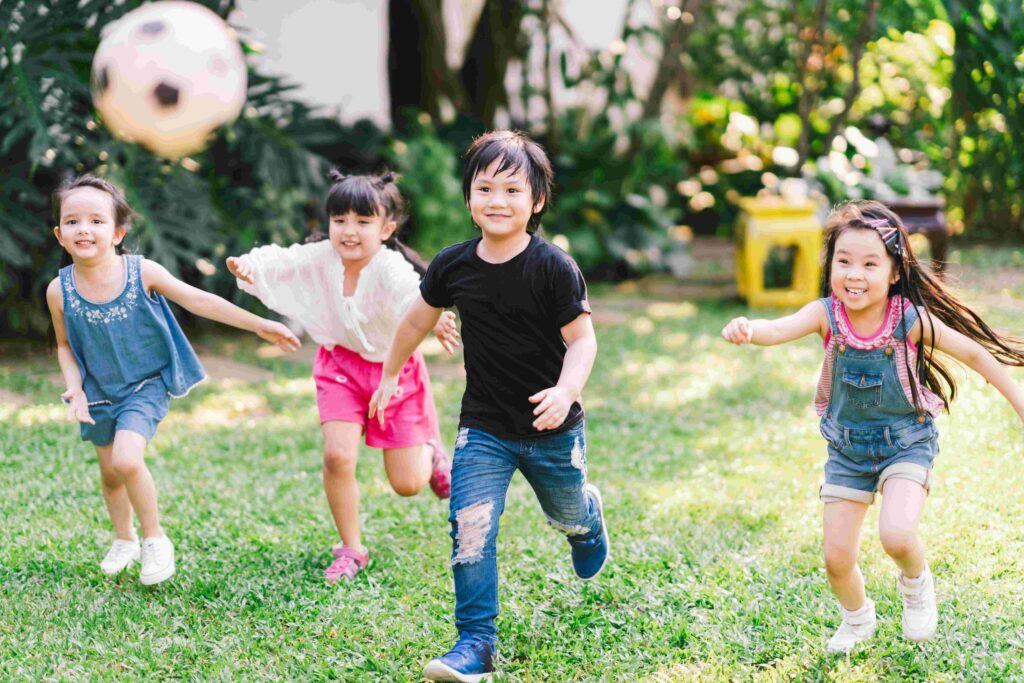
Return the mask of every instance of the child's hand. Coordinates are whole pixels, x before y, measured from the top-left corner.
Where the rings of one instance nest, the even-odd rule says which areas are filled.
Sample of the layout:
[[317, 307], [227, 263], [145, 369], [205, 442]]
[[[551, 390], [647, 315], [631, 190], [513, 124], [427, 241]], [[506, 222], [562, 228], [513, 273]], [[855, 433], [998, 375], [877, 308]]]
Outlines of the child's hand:
[[386, 377], [382, 375], [378, 388], [377, 388], [370, 399], [369, 406], [368, 416], [371, 420], [376, 414], [379, 424], [383, 429], [385, 422], [385, 411], [392, 397], [396, 393], [398, 386], [398, 376]]
[[734, 344], [739, 345], [750, 343], [752, 339], [753, 327], [751, 322], [746, 317], [737, 317], [728, 323], [722, 332], [722, 336], [728, 341]]
[[76, 420], [81, 423], [86, 423], [95, 425], [95, 421], [91, 418], [88, 407], [88, 400], [83, 390], [81, 388], [65, 391], [60, 397], [68, 402], [68, 410], [67, 415], [69, 420]]
[[459, 345], [459, 335], [455, 319], [455, 314], [450, 311], [443, 312], [434, 328], [434, 333], [444, 349], [451, 355]]
[[575, 400], [565, 388], [556, 386], [545, 389], [529, 397], [530, 402], [539, 404], [532, 413], [539, 416], [533, 423], [534, 428], [540, 431], [554, 429], [563, 424]]
[[253, 269], [249, 260], [244, 257], [233, 257], [227, 257], [226, 264], [230, 273], [237, 278], [249, 284], [254, 284]]
[[264, 319], [261, 324], [254, 332], [263, 339], [276, 345], [284, 351], [291, 352], [300, 348], [301, 343], [297, 337], [284, 325], [278, 322]]

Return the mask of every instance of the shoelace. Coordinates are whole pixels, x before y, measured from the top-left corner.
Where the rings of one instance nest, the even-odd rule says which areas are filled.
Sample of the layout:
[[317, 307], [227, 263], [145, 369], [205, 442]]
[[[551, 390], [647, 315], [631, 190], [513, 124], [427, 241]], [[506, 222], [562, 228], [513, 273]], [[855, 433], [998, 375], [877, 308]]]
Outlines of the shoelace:
[[113, 544], [107, 555], [104, 559], [104, 561], [120, 561], [132, 555], [134, 551], [133, 545], [127, 542]]
[[158, 562], [161, 558], [160, 548], [160, 544], [153, 542], [143, 542], [141, 549], [141, 557], [143, 564], [150, 564]]
[[912, 608], [919, 608], [925, 606], [924, 591], [920, 590], [913, 593], [903, 593], [905, 605]]

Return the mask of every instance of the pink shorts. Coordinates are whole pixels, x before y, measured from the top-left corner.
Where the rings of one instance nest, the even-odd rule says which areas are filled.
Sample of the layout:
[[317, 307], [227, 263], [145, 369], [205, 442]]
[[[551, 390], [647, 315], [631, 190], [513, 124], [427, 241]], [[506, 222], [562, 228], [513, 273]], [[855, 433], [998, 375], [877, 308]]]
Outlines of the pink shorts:
[[368, 361], [355, 352], [341, 346], [335, 346], [330, 351], [321, 346], [313, 366], [313, 374], [317, 391], [317, 402], [321, 424], [330, 421], [339, 421], [360, 424], [368, 446], [379, 448], [401, 448], [420, 445], [439, 435], [438, 422], [430, 381], [425, 362], [420, 351], [416, 350], [400, 372], [397, 389], [386, 409], [386, 423], [382, 429], [376, 417], [368, 419], [369, 402], [379, 383], [382, 372], [382, 363]]

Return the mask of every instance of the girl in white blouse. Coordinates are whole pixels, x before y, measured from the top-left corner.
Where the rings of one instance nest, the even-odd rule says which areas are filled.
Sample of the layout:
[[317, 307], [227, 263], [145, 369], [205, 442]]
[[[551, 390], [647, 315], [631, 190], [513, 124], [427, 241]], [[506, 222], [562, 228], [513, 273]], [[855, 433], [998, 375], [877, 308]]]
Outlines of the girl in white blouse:
[[[421, 353], [417, 351], [401, 371], [398, 399], [389, 405], [387, 427], [367, 418], [370, 398], [379, 381], [385, 352], [406, 307], [418, 294], [421, 271], [405, 247], [398, 242], [395, 233], [405, 217], [404, 202], [396, 186], [394, 174], [346, 176], [332, 170], [332, 184], [325, 203], [330, 222], [328, 240], [284, 248], [274, 245], [259, 247], [242, 256], [227, 258], [227, 265], [242, 290], [258, 297], [267, 307], [300, 323], [313, 340], [321, 344], [313, 369], [323, 438], [323, 483], [328, 502], [342, 543], [333, 548], [334, 557], [324, 576], [330, 582], [352, 578], [368, 564], [369, 553], [362, 544], [359, 523], [359, 493], [355, 471], [359, 440], [365, 435], [366, 445], [383, 449], [385, 469], [391, 486], [400, 496], [416, 495], [428, 482], [439, 498], [447, 498], [450, 490], [450, 463], [438, 439], [438, 424], [428, 372]], [[453, 314], [447, 313], [439, 322], [434, 332], [449, 354], [459, 343]]]

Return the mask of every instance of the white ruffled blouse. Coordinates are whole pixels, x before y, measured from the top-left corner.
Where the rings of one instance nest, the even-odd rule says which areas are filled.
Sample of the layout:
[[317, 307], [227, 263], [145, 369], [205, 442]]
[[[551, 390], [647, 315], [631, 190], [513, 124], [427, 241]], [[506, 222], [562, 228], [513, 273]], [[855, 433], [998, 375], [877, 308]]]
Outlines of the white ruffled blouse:
[[257, 297], [269, 308], [300, 323], [312, 339], [329, 349], [339, 344], [372, 362], [382, 362], [402, 316], [419, 291], [419, 276], [408, 261], [396, 251], [383, 247], [360, 272], [355, 291], [351, 298], [343, 295], [345, 268], [329, 239], [309, 244], [298, 244], [285, 248], [273, 245], [256, 248], [242, 257], [252, 265], [254, 284], [236, 281], [242, 290]]

